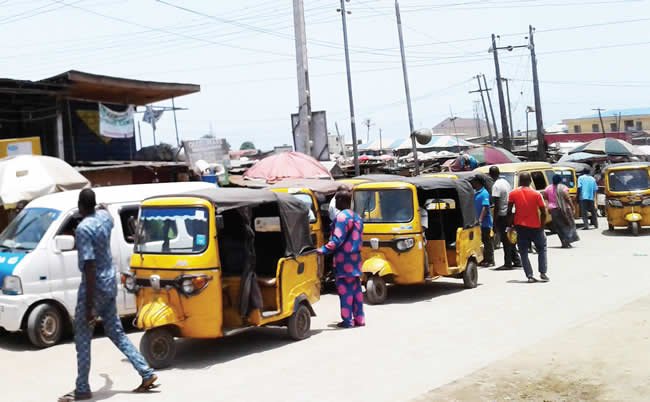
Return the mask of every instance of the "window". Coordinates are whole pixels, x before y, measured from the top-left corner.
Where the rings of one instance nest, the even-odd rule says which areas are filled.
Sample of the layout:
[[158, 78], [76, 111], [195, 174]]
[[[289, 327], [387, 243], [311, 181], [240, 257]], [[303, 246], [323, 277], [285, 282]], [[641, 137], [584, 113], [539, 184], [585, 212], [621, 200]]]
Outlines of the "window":
[[29, 251], [34, 250], [50, 226], [60, 215], [60, 211], [52, 209], [42, 208], [27, 208], [20, 213], [7, 227], [0, 235], [0, 249], [12, 251], [18, 250], [25, 251]]
[[617, 123], [610, 123], [610, 131], [615, 132], [619, 131], [618, 130]]
[[[354, 209], [363, 218], [365, 223], [403, 223], [410, 222], [414, 217], [412, 192], [409, 190], [357, 190], [354, 194]], [[375, 208], [370, 208], [373, 203]]]
[[579, 125], [574, 125], [573, 130], [574, 128], [574, 133], [581, 133], [581, 126]]
[[641, 131], [643, 130], [643, 126], [642, 121], [637, 121], [635, 126], [637, 131]]
[[314, 223], [317, 221], [316, 216], [317, 211], [316, 211], [314, 203], [312, 198], [309, 194], [303, 193], [293, 193], [292, 195], [299, 200], [305, 204], [309, 209], [309, 219], [310, 223]]
[[634, 126], [634, 121], [632, 120], [625, 120], [624, 122], [624, 126], [626, 131], [631, 130]]
[[208, 210], [200, 207], [177, 207], [155, 208], [142, 208], [139, 232], [137, 238], [135, 252], [142, 253], [167, 254], [198, 254], [204, 251], [208, 245]]
[[643, 169], [636, 170], [619, 170], [610, 172], [608, 177], [610, 190], [615, 192], [628, 191], [640, 191], [650, 189], [650, 177], [647, 170]]
[[126, 207], [121, 209], [119, 213], [123, 234], [124, 239], [127, 243], [132, 244], [134, 243], [135, 236], [137, 224], [137, 218], [139, 210], [139, 207], [132, 206], [134, 207]]
[[600, 132], [600, 128], [599, 124], [592, 124], [592, 132]]
[[531, 172], [531, 175], [535, 189], [539, 191], [543, 190], [547, 187], [547, 183], [546, 178], [543, 172], [539, 171], [533, 171], [535, 172]]

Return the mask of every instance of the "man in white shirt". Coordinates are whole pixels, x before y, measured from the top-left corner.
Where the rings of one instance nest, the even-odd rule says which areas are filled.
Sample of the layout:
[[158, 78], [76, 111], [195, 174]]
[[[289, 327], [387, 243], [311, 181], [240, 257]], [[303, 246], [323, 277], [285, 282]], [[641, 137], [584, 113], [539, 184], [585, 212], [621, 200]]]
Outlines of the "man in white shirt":
[[508, 195], [513, 190], [508, 181], [501, 177], [499, 168], [496, 166], [491, 166], [489, 170], [489, 175], [494, 181], [492, 189], [492, 198], [494, 206], [494, 229], [498, 234], [503, 245], [504, 255], [504, 266], [497, 268], [503, 270], [512, 269], [516, 267], [521, 267], [521, 261], [515, 245], [510, 243], [507, 236], [506, 230], [508, 226], [507, 221]]

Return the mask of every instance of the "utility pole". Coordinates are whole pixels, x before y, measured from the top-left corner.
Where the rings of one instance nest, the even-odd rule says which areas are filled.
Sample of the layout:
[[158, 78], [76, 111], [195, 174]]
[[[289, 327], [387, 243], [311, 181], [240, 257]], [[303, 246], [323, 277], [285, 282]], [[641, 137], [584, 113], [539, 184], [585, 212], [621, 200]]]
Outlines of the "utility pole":
[[491, 145], [494, 145], [494, 142], [491, 129], [490, 126], [490, 122], [484, 97], [483, 93], [487, 89], [483, 89], [481, 85], [480, 75], [478, 75], [474, 78], [476, 78], [478, 83], [479, 89], [473, 91], [469, 91], [469, 93], [476, 93], [476, 92], [480, 93], [482, 105], [483, 105], [485, 119], [486, 119], [487, 126], [489, 139]]
[[306, 154], [311, 155], [311, 107], [308, 68], [306, 40], [306, 35], [303, 0], [294, 0], [293, 3], [296, 56], [298, 95], [299, 104], [298, 115], [298, 120], [293, 132], [295, 144], [301, 144]]
[[479, 105], [479, 101], [475, 101], [473, 102], [474, 106], [474, 110], [477, 128], [477, 136], [480, 137], [481, 137], [481, 127], [480, 120]]
[[382, 130], [383, 129], [379, 128], [379, 135], [380, 155], [383, 155], [383, 149], [382, 134]]
[[603, 120], [601, 111], [605, 111], [605, 109], [600, 108], [596, 108], [591, 110], [598, 111], [598, 114], [600, 123], [601, 131], [603, 135], [603, 138], [606, 138], [606, 134]]
[[372, 125], [372, 120], [370, 118], [366, 118], [364, 121], [364, 125], [366, 125], [367, 129], [367, 139], [366, 144], [370, 143], [370, 127], [375, 125], [373, 123]]
[[486, 89], [486, 93], [488, 101], [488, 103], [493, 124], [495, 140], [498, 144], [498, 131], [496, 123], [496, 121], [492, 104], [490, 94], [490, 89], [488, 89], [488, 87], [485, 75], [484, 74], [482, 75], [484, 84]]
[[534, 41], [534, 33], [535, 29], [529, 24], [529, 46], [531, 54], [531, 58], [533, 81], [535, 108], [537, 130], [538, 150], [538, 159], [543, 162], [546, 158], [546, 152], [544, 138], [544, 132], [541, 102], [539, 87], [539, 83], [536, 57]]
[[395, 8], [399, 40], [402, 66], [404, 83], [406, 96], [410, 134], [415, 168], [414, 172], [416, 176], [419, 175], [419, 162], [417, 152], [417, 146], [416, 139], [414, 135], [415, 130], [414, 128], [412, 108], [411, 101], [409, 84], [405, 53], [403, 36], [400, 10], [398, 0], [395, 0]]
[[[510, 139], [511, 141], [511, 145], [514, 138], [514, 127], [512, 121], [512, 113], [510, 97], [509, 90], [509, 79], [505, 78], [501, 78], [501, 80], [505, 82], [506, 86], [506, 91], [507, 101], [509, 120], [509, 125], [512, 135]], [[510, 150], [512, 149], [507, 149]]]
[[172, 97], [172, 109], [173, 113], [174, 123], [176, 138], [177, 146], [180, 147], [180, 140], [178, 130], [176, 114], [176, 109], [174, 99], [174, 97]]
[[353, 145], [353, 153], [355, 176], [360, 175], [360, 170], [358, 156], [357, 138], [356, 131], [356, 126], [354, 112], [354, 107], [352, 91], [352, 87], [348, 41], [347, 24], [345, 4], [346, 0], [340, 0], [340, 9], [337, 11], [341, 12], [345, 55], [347, 78], [348, 93], [350, 114], [351, 133]]
[[511, 144], [508, 120], [508, 116], [506, 112], [506, 106], [504, 98], [498, 55], [498, 49], [496, 45], [496, 38], [495, 34], [491, 34], [492, 42], [491, 52], [492, 50], [495, 65], [496, 81], [498, 94], [498, 98], [501, 118], [501, 123], [503, 143], [504, 148], [508, 150], [512, 148]]

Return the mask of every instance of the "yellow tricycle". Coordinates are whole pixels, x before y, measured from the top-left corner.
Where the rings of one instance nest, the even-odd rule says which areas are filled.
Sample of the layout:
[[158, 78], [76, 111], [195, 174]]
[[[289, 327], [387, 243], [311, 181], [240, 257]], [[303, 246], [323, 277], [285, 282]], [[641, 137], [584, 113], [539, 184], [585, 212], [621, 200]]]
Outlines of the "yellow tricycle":
[[170, 367], [175, 356], [174, 338], [217, 338], [233, 334], [245, 329], [263, 326], [286, 326], [290, 337], [298, 341], [309, 336], [311, 317], [315, 315], [312, 305], [320, 299], [320, 280], [309, 228], [308, 207], [294, 197], [265, 190], [215, 188], [178, 196], [155, 197], [144, 201], [141, 207], [130, 271], [122, 277], [128, 291], [136, 294], [137, 310], [135, 326], [146, 331], [140, 343], [140, 351], [153, 368]]
[[354, 208], [364, 220], [364, 246], [362, 250], [364, 280], [367, 300], [371, 305], [386, 302], [388, 285], [400, 285], [423, 284], [444, 276], [462, 279], [466, 288], [475, 288], [478, 282], [477, 263], [482, 260], [481, 235], [473, 203], [474, 192], [468, 181], [443, 178], [419, 177], [393, 177], [380, 176], [378, 180], [357, 185], [353, 190]]
[[614, 231], [616, 227], [627, 227], [635, 237], [639, 234], [640, 228], [650, 226], [650, 163], [641, 162], [612, 164], [604, 170], [607, 218], [609, 230]]

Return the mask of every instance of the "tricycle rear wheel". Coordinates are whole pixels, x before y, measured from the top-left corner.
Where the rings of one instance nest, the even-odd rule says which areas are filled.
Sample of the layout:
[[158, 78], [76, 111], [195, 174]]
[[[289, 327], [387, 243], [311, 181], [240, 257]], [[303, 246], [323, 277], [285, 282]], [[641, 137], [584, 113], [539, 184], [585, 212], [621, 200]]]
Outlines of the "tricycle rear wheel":
[[146, 331], [141, 340], [140, 345], [140, 350], [143, 355], [150, 366], [155, 369], [160, 369], [170, 367], [175, 357], [176, 347], [174, 337], [170, 328], [163, 327]]
[[310, 336], [311, 314], [310, 310], [303, 304], [301, 304], [292, 316], [288, 320], [288, 324], [287, 326], [289, 335], [292, 339], [297, 341], [305, 339]]
[[469, 260], [466, 267], [465, 271], [463, 273], [463, 279], [464, 285], [466, 289], [472, 289], [477, 287], [478, 283], [478, 268], [476, 262], [473, 260]]

